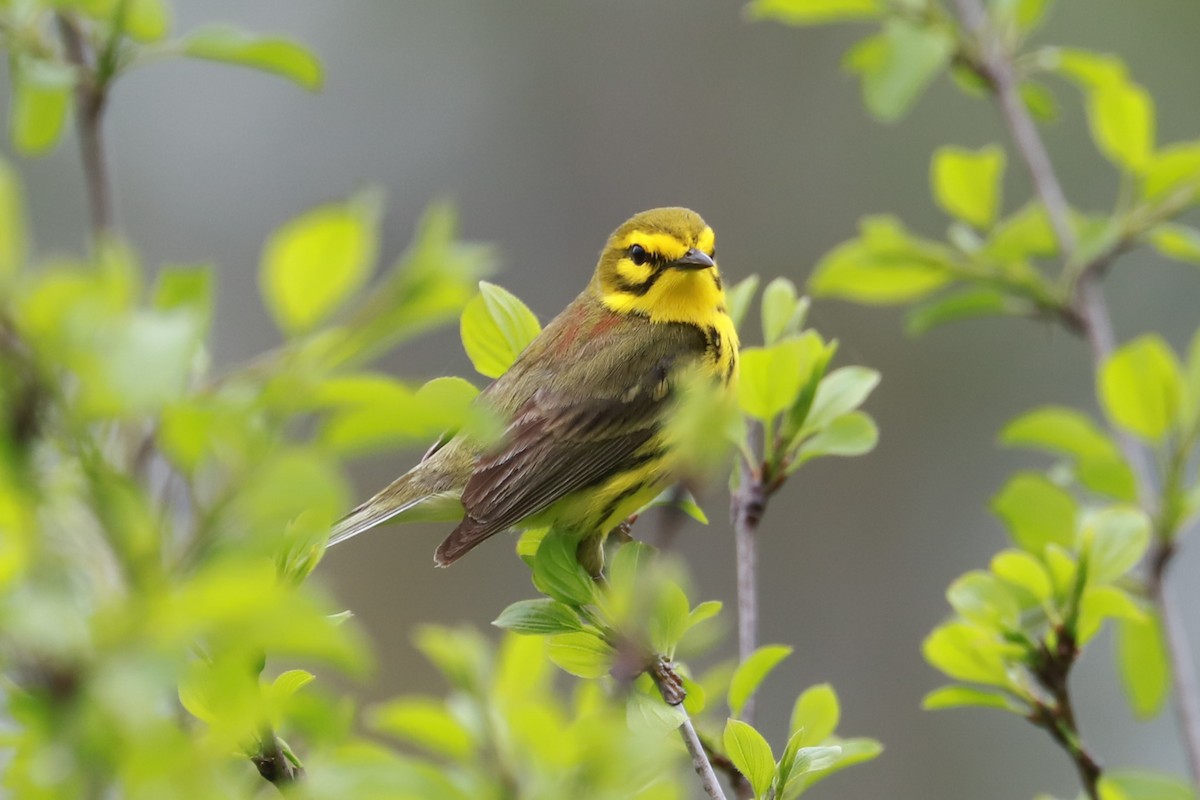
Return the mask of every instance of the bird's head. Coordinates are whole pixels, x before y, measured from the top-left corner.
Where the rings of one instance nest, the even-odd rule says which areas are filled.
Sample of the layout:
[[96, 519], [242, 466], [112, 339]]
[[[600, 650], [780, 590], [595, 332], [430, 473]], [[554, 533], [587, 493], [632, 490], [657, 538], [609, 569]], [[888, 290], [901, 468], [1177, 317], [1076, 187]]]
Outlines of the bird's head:
[[717, 312], [724, 313], [725, 296], [715, 257], [714, 232], [697, 213], [685, 208], [671, 207], [654, 209], [637, 214], [619, 227], [610, 237], [601, 255], [592, 284], [606, 306], [617, 312], [642, 314], [657, 322], [692, 322]]

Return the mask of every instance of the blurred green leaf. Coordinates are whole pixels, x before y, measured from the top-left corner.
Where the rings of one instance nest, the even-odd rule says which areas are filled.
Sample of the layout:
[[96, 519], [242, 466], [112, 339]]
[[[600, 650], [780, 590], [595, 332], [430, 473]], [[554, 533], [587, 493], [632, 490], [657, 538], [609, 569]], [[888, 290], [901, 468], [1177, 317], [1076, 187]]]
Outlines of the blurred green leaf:
[[169, 6], [162, 0], [52, 0], [47, 4], [59, 7], [68, 7], [102, 23], [107, 27], [119, 22], [124, 33], [138, 42], [154, 42], [162, 39], [170, 29], [171, 15]]
[[1143, 721], [1152, 718], [1160, 713], [1170, 692], [1171, 670], [1161, 620], [1156, 611], [1147, 606], [1141, 609], [1146, 613], [1142, 619], [1121, 618], [1117, 619], [1114, 639], [1118, 674], [1135, 716]]
[[1132, 471], [1113, 440], [1086, 414], [1070, 408], [1047, 406], [1029, 412], [1010, 422], [1000, 434], [1000, 443], [1009, 446], [1029, 447], [1067, 456], [1076, 460], [1078, 477], [1081, 483], [1091, 489], [1125, 501], [1136, 500], [1136, 482]]
[[1057, 68], [1066, 76], [1077, 82], [1086, 93], [1089, 122], [1093, 138], [1099, 150], [1111, 161], [1127, 171], [1138, 173], [1147, 165], [1155, 148], [1155, 124], [1153, 100], [1143, 88], [1129, 80], [1124, 63], [1112, 56], [1103, 56], [1081, 50], [1064, 49], [1057, 52]]
[[1030, 471], [1014, 475], [991, 503], [992, 509], [1004, 522], [1014, 542], [1023, 549], [1040, 556], [1047, 543], [1055, 543], [1065, 547], [1074, 547], [1077, 507], [1070, 494], [1041, 475]]
[[741, 353], [741, 362], [738, 386], [738, 396], [741, 408], [747, 414], [761, 420], [770, 420], [787, 409], [797, 398], [806, 376], [802, 366], [810, 349], [802, 338], [790, 337], [767, 348], [742, 348]]
[[779, 663], [793, 652], [793, 647], [782, 645], [765, 645], [758, 648], [739, 664], [731, 680], [727, 699], [731, 712], [736, 716], [740, 715], [746, 703], [754, 694], [762, 682]]
[[0, 158], [0, 290], [23, 267], [26, 256], [26, 225], [22, 187], [18, 176], [5, 159]]
[[859, 366], [848, 366], [837, 369], [825, 376], [818, 385], [811, 409], [805, 422], [805, 430], [820, 430], [861, 405], [880, 382], [880, 373], [876, 370]]
[[308, 331], [328, 317], [361, 288], [368, 278], [377, 253], [380, 198], [371, 192], [345, 203], [320, 206], [286, 223], [274, 232], [264, 247], [260, 268], [260, 284], [266, 305], [282, 330], [293, 335]]
[[991, 230], [984, 252], [987, 256], [1000, 261], [1009, 261], [1034, 256], [1051, 256], [1057, 253], [1058, 247], [1056, 237], [1042, 206], [1037, 203], [1029, 203], [1014, 213], [1000, 220]]
[[478, 372], [489, 378], [497, 378], [507, 371], [523, 350], [539, 334], [541, 327], [536, 317], [519, 298], [497, 285], [481, 280], [479, 294], [468, 303], [462, 313], [460, 331], [464, 349]]
[[792, 25], [807, 25], [824, 24], [833, 22], [867, 20], [881, 17], [884, 11], [884, 3], [879, 0], [752, 0], [746, 8], [749, 17], [755, 20], [768, 19]]
[[610, 672], [616, 655], [615, 650], [595, 634], [590, 632], [573, 632], [554, 635], [549, 640], [548, 654], [551, 661], [567, 672], [578, 677], [592, 679], [602, 677]]
[[792, 735], [799, 735], [798, 746], [802, 747], [821, 743], [834, 733], [840, 719], [840, 704], [836, 693], [830, 684], [824, 683], [807, 688], [798, 698], [794, 705], [788, 728]]
[[544, 635], [582, 630], [582, 624], [572, 608], [555, 600], [542, 598], [519, 601], [508, 606], [492, 624], [501, 628], [524, 634]]
[[1152, 246], [1165, 257], [1197, 264], [1200, 264], [1200, 230], [1184, 225], [1176, 223], [1163, 223], [1154, 227], [1147, 235], [1147, 239]]
[[991, 571], [998, 578], [1013, 586], [1023, 589], [1039, 602], [1044, 602], [1052, 598], [1054, 590], [1049, 573], [1041, 561], [1028, 553], [1020, 550], [1007, 549], [993, 556], [990, 566]]
[[1141, 177], [1141, 195], [1144, 200], [1161, 200], [1177, 192], [1187, 193], [1194, 201], [1197, 190], [1200, 190], [1200, 142], [1186, 142], [1167, 146], [1154, 153], [1144, 168]]
[[1099, 632], [1105, 620], [1114, 618], [1144, 621], [1147, 617], [1134, 598], [1127, 592], [1115, 586], [1090, 586], [1085, 589], [1080, 600], [1079, 611], [1075, 636], [1078, 646], [1082, 648]]
[[960, 616], [978, 625], [1003, 631], [1018, 628], [1020, 609], [1014, 598], [1001, 581], [989, 573], [976, 570], [967, 573], [955, 580], [948, 589], [946, 595], [950, 604]]
[[859, 42], [847, 53], [844, 62], [845, 69], [861, 77], [863, 98], [868, 110], [883, 122], [892, 122], [903, 116], [932, 80], [947, 64], [954, 50], [954, 43], [948, 31], [937, 27], [925, 27], [898, 17], [891, 17], [883, 23], [882, 32]]
[[925, 710], [941, 710], [968, 707], [977, 707], [994, 708], [1020, 714], [1025, 712], [1009, 697], [998, 692], [965, 686], [953, 685], [942, 687], [931, 692], [922, 699], [921, 707]]
[[765, 346], [771, 346], [787, 335], [798, 333], [803, 324], [809, 305], [808, 298], [798, 298], [795, 285], [789, 279], [778, 277], [769, 282], [764, 290], [762, 300], [762, 319], [764, 342]]
[[947, 213], [982, 229], [991, 227], [1001, 206], [1002, 182], [1005, 166], [1005, 153], [999, 146], [989, 145], [976, 150], [944, 145], [935, 152], [931, 165], [931, 182], [935, 199]]
[[901, 304], [921, 299], [954, 280], [956, 272], [952, 254], [941, 245], [911, 237], [896, 219], [888, 216], [866, 217], [860, 224], [860, 236], [835, 248], [819, 261], [809, 281], [809, 291], [816, 296], [831, 296], [868, 304]]
[[948, 292], [912, 308], [906, 316], [906, 331], [912, 335], [921, 335], [938, 326], [973, 318], [1016, 313], [1021, 308], [1006, 293], [988, 286], [972, 286], [959, 291]]
[[595, 585], [591, 577], [579, 563], [576, 555], [577, 539], [558, 529], [554, 529], [542, 539], [533, 561], [533, 581], [539, 590], [557, 600], [573, 606], [581, 606], [591, 603], [595, 598]]
[[855, 456], [864, 454], [873, 450], [878, 440], [878, 429], [873, 419], [862, 411], [851, 411], [836, 418], [810, 438], [804, 441], [797, 450], [796, 457], [789, 469], [794, 470], [813, 458], [827, 456]]
[[923, 641], [922, 650], [927, 662], [953, 679], [1002, 687], [1010, 686], [1007, 662], [1022, 655], [1020, 647], [1000, 640], [995, 632], [983, 627], [962, 622], [949, 622], [938, 627]]
[[1175, 422], [1181, 398], [1181, 370], [1175, 355], [1158, 334], [1147, 334], [1122, 345], [1103, 364], [1099, 378], [1100, 397], [1106, 412], [1115, 424], [1146, 440], [1156, 441], [1165, 435]]
[[1185, 781], [1176, 777], [1162, 774], [1138, 771], [1106, 769], [1098, 784], [1100, 800], [1196, 800], [1198, 791]]
[[211, 26], [196, 30], [183, 38], [180, 44], [183, 53], [192, 57], [242, 66], [282, 76], [311, 91], [320, 90], [323, 80], [322, 70], [318, 59], [303, 45], [282, 37], [254, 35], [229, 26]]
[[368, 716], [368, 723], [373, 729], [412, 743], [436, 754], [459, 760], [469, 757], [475, 748], [474, 736], [437, 698], [404, 697], [373, 708]]
[[1088, 566], [1088, 583], [1107, 583], [1119, 578], [1140, 561], [1149, 544], [1151, 535], [1151, 521], [1142, 510], [1131, 507], [1112, 507], [1085, 516], [1081, 530], [1081, 548], [1089, 553]]
[[726, 290], [727, 303], [730, 316], [736, 328], [740, 330], [743, 322], [752, 302], [760, 280], [758, 276], [752, 274]]
[[422, 625], [415, 631], [414, 642], [417, 647], [438, 669], [454, 687], [472, 693], [481, 691], [489, 675], [490, 660], [487, 642], [479, 632], [469, 627], [452, 628], [438, 625]]
[[763, 797], [770, 787], [775, 775], [775, 761], [770, 746], [760, 733], [747, 723], [734, 719], [727, 719], [723, 736], [723, 744], [730, 759], [738, 769], [749, 781], [757, 798]]
[[1052, 91], [1044, 85], [1031, 80], [1024, 80], [1019, 87], [1020, 96], [1029, 112], [1035, 119], [1048, 122], [1056, 120], [1059, 115], [1057, 101]]
[[709, 525], [709, 520], [690, 491], [672, 488], [662, 492], [653, 500], [639, 510], [639, 514], [647, 510], [655, 508], [673, 508], [684, 514], [703, 525]]
[[11, 73], [12, 89], [9, 119], [10, 135], [14, 149], [25, 156], [36, 156], [48, 152], [59, 140], [69, 111], [74, 83], [74, 73], [67, 66], [53, 62], [23, 58], [16, 59]]

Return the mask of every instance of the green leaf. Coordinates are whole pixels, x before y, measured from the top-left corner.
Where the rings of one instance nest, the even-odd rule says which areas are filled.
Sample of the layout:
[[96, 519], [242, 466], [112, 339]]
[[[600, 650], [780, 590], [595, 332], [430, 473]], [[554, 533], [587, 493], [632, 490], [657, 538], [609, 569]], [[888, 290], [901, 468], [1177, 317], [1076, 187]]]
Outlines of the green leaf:
[[837, 369], [823, 378], [817, 388], [815, 396], [804, 426], [806, 430], [820, 430], [839, 418], [861, 405], [879, 383], [881, 377], [879, 371], [859, 366], [848, 366]]
[[1165, 147], [1153, 154], [1150, 160], [1145, 166], [1141, 176], [1141, 195], [1143, 200], [1161, 200], [1177, 192], [1188, 193], [1194, 202], [1196, 193], [1200, 186], [1200, 142], [1188, 142]]
[[883, 23], [882, 32], [859, 42], [845, 55], [844, 68], [861, 77], [864, 102], [870, 112], [882, 121], [889, 122], [899, 119], [917, 99], [936, 75], [946, 66], [954, 50], [954, 40], [944, 28], [923, 26], [892, 16]]
[[523, 634], [545, 635], [583, 630], [582, 625], [575, 611], [568, 606], [555, 600], [542, 598], [519, 601], [508, 606], [492, 624], [498, 627]]
[[736, 328], [740, 330], [745, 317], [749, 309], [760, 280], [757, 275], [751, 275], [726, 290], [726, 295], [729, 314]]
[[746, 10], [749, 17], [754, 20], [768, 19], [796, 26], [823, 24], [841, 21], [853, 21], [874, 19], [883, 15], [884, 3], [880, 0], [752, 0]]
[[323, 321], [361, 288], [366, 281], [375, 259], [378, 245], [379, 198], [374, 193], [361, 196], [349, 202], [318, 207], [286, 223], [274, 232], [265, 245], [260, 264], [260, 284], [267, 307], [282, 330], [291, 335], [307, 332]]
[[1018, 628], [1020, 608], [1010, 591], [994, 576], [989, 573], [977, 570], [969, 572], [955, 580], [948, 589], [946, 595], [950, 604], [961, 617], [982, 626], [1002, 630]]
[[483, 281], [479, 282], [480, 293], [467, 304], [462, 313], [460, 331], [464, 349], [478, 372], [489, 378], [497, 378], [507, 370], [525, 348], [540, 332], [541, 328], [537, 318], [519, 298], [497, 285]]
[[654, 598], [646, 624], [646, 629], [651, 646], [655, 652], [665, 655], [669, 659], [674, 658], [676, 646], [688, 629], [690, 613], [690, 605], [685, 592], [676, 582], [656, 575], [659, 584], [653, 587]]
[[753, 652], [738, 666], [732, 678], [728, 692], [728, 705], [735, 716], [740, 715], [746, 703], [755, 692], [761, 683], [776, 666], [792, 652], [793, 648], [783, 645], [764, 645]]
[[9, 120], [11, 140], [16, 151], [27, 156], [36, 156], [48, 152], [59, 140], [69, 111], [75, 75], [66, 65], [32, 59], [17, 59], [12, 70], [12, 90]]
[[906, 331], [911, 335], [921, 335], [936, 327], [946, 324], [979, 317], [1003, 315], [1017, 312], [1020, 307], [1010, 296], [999, 290], [986, 286], [972, 286], [959, 291], [949, 292], [927, 301], [911, 309], [906, 316]]
[[1070, 494], [1038, 473], [1024, 472], [1016, 474], [992, 501], [991, 508], [1005, 523], [1014, 542], [1020, 547], [1036, 555], [1041, 555], [1047, 544], [1054, 543], [1069, 548], [1074, 546], [1076, 525], [1077, 506]]
[[689, 614], [687, 625], [689, 629], [707, 620], [715, 617], [723, 609], [723, 603], [720, 601], [704, 601], [691, 610]]
[[573, 632], [554, 635], [549, 639], [548, 656], [553, 662], [565, 671], [578, 677], [592, 679], [606, 675], [611, 671], [616, 654], [614, 650], [596, 634], [589, 632]]
[[242, 66], [282, 76], [311, 91], [320, 90], [323, 80], [321, 65], [315, 55], [302, 45], [287, 38], [271, 36], [258, 36], [228, 26], [212, 26], [198, 29], [181, 40], [182, 51], [188, 56]]
[[968, 707], [979, 707], [994, 708], [1020, 714], [1025, 712], [1010, 698], [1002, 693], [966, 686], [953, 685], [942, 687], [931, 692], [922, 699], [921, 707], [925, 710], [941, 710]]
[[1049, 406], [1031, 411], [1010, 422], [1000, 434], [999, 440], [1002, 445], [1029, 447], [1067, 456], [1076, 460], [1077, 476], [1082, 484], [1093, 490], [1107, 494], [1122, 500], [1131, 501], [1136, 498], [1136, 484], [1134, 475], [1114, 442], [1088, 415], [1070, 408]]
[[26, 224], [22, 189], [20, 181], [16, 173], [4, 159], [0, 159], [0, 294], [7, 281], [24, 266], [26, 255]]
[[1099, 55], [1082, 50], [1064, 49], [1057, 53], [1057, 69], [1079, 84], [1086, 94], [1089, 123], [1093, 138], [1098, 148], [1109, 160], [1128, 171], [1138, 173], [1150, 161], [1155, 145], [1155, 125], [1153, 101], [1145, 89], [1129, 80], [1124, 64], [1115, 57]]
[[1097, 586], [1093, 585], [1086, 588], [1081, 597], [1075, 636], [1078, 647], [1084, 647], [1099, 632], [1105, 620], [1113, 618], [1142, 621], [1147, 618], [1136, 600], [1127, 592], [1115, 586], [1109, 585]]
[[668, 705], [653, 687], [643, 687], [640, 678], [628, 694], [626, 701], [626, 723], [632, 731], [648, 730], [663, 735], [676, 730], [685, 720], [685, 708], [680, 705]]
[[1039, 203], [1030, 203], [1003, 219], [993, 227], [984, 250], [984, 254], [1001, 262], [1018, 260], [1033, 256], [1054, 256], [1058, 251], [1057, 240], [1044, 210]]
[[990, 566], [991, 571], [998, 578], [1013, 586], [1026, 590], [1036, 601], [1044, 602], [1052, 598], [1054, 589], [1049, 573], [1041, 561], [1028, 553], [1020, 550], [1006, 549], [993, 557]]
[[1001, 432], [999, 438], [1000, 443], [1006, 446], [1030, 447], [1068, 455], [1082, 459], [1111, 457], [1117, 453], [1117, 449], [1111, 438], [1086, 414], [1071, 408], [1054, 406], [1045, 406], [1026, 413], [1010, 422]]
[[474, 736], [447, 708], [440, 700], [430, 698], [408, 697], [392, 701], [372, 709], [368, 715], [368, 723], [372, 729], [417, 745], [435, 754], [458, 760], [466, 759], [475, 750]]
[[797, 398], [806, 375], [802, 365], [810, 349], [802, 338], [790, 337], [767, 348], [742, 348], [738, 393], [739, 403], [744, 412], [760, 420], [770, 420], [790, 407]]
[[1035, 119], [1048, 122], [1056, 120], [1059, 115], [1058, 104], [1054, 94], [1048, 87], [1031, 80], [1027, 80], [1022, 82], [1019, 88], [1020, 96], [1029, 112]]
[[913, 237], [892, 217], [866, 217], [860, 224], [860, 236], [835, 248], [818, 262], [809, 283], [809, 291], [816, 296], [831, 296], [868, 304], [901, 304], [921, 299], [956, 279], [952, 253], [942, 246]]
[[768, 284], [764, 290], [762, 300], [762, 319], [764, 344], [770, 347], [786, 335], [798, 333], [809, 308], [808, 298], [798, 298], [795, 285], [789, 280], [778, 276]]
[[884, 749], [877, 740], [857, 737], [848, 739], [838, 739], [836, 745], [841, 751], [840, 756], [831, 764], [822, 768], [815, 768], [810, 764], [806, 773], [793, 773], [785, 787], [782, 800], [792, 800], [816, 783], [848, 767], [869, 761], [879, 756]]
[[1005, 167], [1005, 152], [997, 145], [989, 145], [977, 150], [944, 145], [936, 151], [931, 166], [931, 181], [935, 199], [946, 212], [981, 229], [989, 228], [995, 220], [1001, 204], [1002, 181]]
[[1181, 399], [1182, 385], [1180, 365], [1169, 347], [1157, 334], [1148, 334], [1131, 341], [1117, 349], [1104, 363], [1099, 378], [1099, 393], [1106, 412], [1115, 424], [1140, 437], [1152, 442], [1161, 439], [1175, 423]]
[[789, 471], [793, 471], [813, 458], [827, 456], [855, 456], [864, 454], [873, 450], [878, 440], [878, 428], [870, 416], [860, 411], [852, 411], [837, 417], [813, 436], [803, 442], [797, 451], [795, 459], [789, 467]]
[[1157, 773], [1139, 771], [1106, 769], [1098, 784], [1100, 800], [1197, 800], [1197, 790], [1184, 780], [1176, 777]]
[[840, 705], [836, 692], [827, 682], [809, 687], [798, 697], [790, 717], [789, 730], [793, 736], [798, 735], [797, 745], [801, 747], [819, 744], [832, 735], [836, 729], [840, 718]]
[[1158, 716], [1170, 692], [1171, 671], [1161, 619], [1152, 608], [1144, 606], [1144, 619], [1118, 618], [1115, 631], [1115, 649], [1119, 678], [1137, 719], [1145, 720]]
[[749, 780], [756, 797], [763, 797], [769, 789], [775, 774], [775, 761], [770, 746], [760, 733], [747, 723], [734, 719], [727, 719], [722, 741], [730, 759], [741, 773]]
[[1009, 686], [1008, 663], [1021, 657], [1022, 651], [1019, 646], [1002, 642], [994, 631], [964, 622], [950, 622], [937, 627], [923, 642], [922, 651], [927, 662], [953, 679], [970, 682], [1003, 687]]
[[561, 530], [555, 529], [543, 538], [533, 561], [533, 582], [539, 590], [553, 598], [572, 606], [583, 606], [595, 600], [595, 584], [586, 570], [579, 564], [576, 553], [578, 540]]
[[1113, 507], [1088, 515], [1084, 520], [1081, 530], [1081, 550], [1088, 552], [1088, 583], [1108, 583], [1122, 576], [1140, 561], [1150, 543], [1151, 521], [1142, 510], [1131, 507]]
[[1154, 227], [1147, 235], [1147, 239], [1153, 247], [1166, 257], [1196, 264], [1200, 264], [1200, 230], [1177, 223], [1163, 223]]
[[706, 515], [690, 491], [671, 488], [664, 491], [640, 509], [638, 513], [654, 508], [671, 508], [683, 513], [692, 519], [704, 525], [708, 525], [709, 521]]

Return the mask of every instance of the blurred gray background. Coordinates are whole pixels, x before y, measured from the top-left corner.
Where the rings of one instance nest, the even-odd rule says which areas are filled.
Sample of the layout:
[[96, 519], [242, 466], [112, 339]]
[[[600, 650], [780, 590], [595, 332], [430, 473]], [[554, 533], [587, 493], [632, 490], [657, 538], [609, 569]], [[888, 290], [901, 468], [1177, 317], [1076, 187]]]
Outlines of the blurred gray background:
[[[257, 300], [256, 265], [262, 240], [274, 226], [314, 204], [345, 195], [368, 181], [389, 191], [385, 259], [398, 254], [426, 203], [443, 196], [458, 202], [465, 237], [497, 243], [505, 266], [499, 278], [547, 320], [582, 288], [607, 233], [633, 212], [656, 205], [683, 204], [699, 210], [718, 232], [722, 269], [733, 281], [751, 272], [803, 282], [822, 253], [853, 234], [860, 214], [898, 212], [919, 232], [938, 237], [947, 225], [927, 191], [928, 159], [937, 144], [1005, 141], [993, 107], [964, 97], [943, 77], [904, 122], [883, 127], [865, 115], [855, 82], [838, 69], [842, 52], [868, 29], [854, 26], [802, 30], [744, 22], [741, 1], [546, 0], [403, 2], [398, 0], [180, 0], [175, 30], [214, 20], [293, 35], [311, 44], [327, 66], [326, 89], [316, 97], [272, 77], [199, 62], [167, 61], [129, 75], [113, 96], [109, 129], [121, 224], [149, 263], [213, 260], [221, 267], [215, 359], [225, 365], [271, 346], [278, 338]], [[841, 340], [840, 362], [875, 366], [885, 379], [868, 406], [882, 427], [881, 445], [869, 457], [813, 463], [771, 504], [762, 535], [763, 641], [792, 643], [798, 650], [767, 683], [759, 717], [768, 735], [780, 742], [792, 699], [801, 687], [831, 679], [844, 700], [843, 733], [876, 736], [888, 747], [880, 760], [837, 777], [816, 792], [825, 798], [1029, 798], [1039, 791], [1074, 797], [1077, 785], [1070, 764], [1043, 734], [1015, 717], [982, 710], [923, 713], [918, 700], [942, 681], [918, 653], [921, 640], [948, 610], [942, 592], [953, 576], [985, 563], [1006, 541], [985, 505], [1013, 469], [1042, 464], [1032, 455], [999, 451], [993, 441], [1003, 422], [1039, 403], [1095, 406], [1086, 346], [1048, 325], [1008, 320], [974, 322], [907, 339], [898, 312], [821, 301], [811, 317], [824, 334]], [[408, 641], [416, 621], [488, 623], [506, 603], [531, 595], [526, 571], [503, 538], [491, 542], [450, 570], [434, 571], [430, 555], [443, 529], [391, 528], [336, 549], [322, 567], [323, 577], [373, 634], [381, 665], [368, 697], [441, 687]], [[1119, 52], [1159, 101], [1159, 142], [1200, 136], [1196, 89], [1200, 4], [1186, 0], [1061, 0], [1042, 39]], [[1120, 697], [1107, 638], [1091, 648], [1074, 678], [1085, 737], [1108, 764], [1184, 770], [1171, 712], [1149, 725], [1134, 722]], [[1108, 284], [1120, 338], [1157, 328], [1181, 348], [1199, 320], [1200, 273], [1139, 252], [1121, 261]], [[69, 139], [49, 159], [20, 163], [42, 251], [82, 248], [86, 219], [76, 150]], [[1059, 86], [1064, 115], [1046, 134], [1073, 202], [1092, 210], [1110, 209], [1116, 180], [1088, 143], [1076, 91]], [[713, 526], [688, 530], [680, 543], [702, 598], [733, 600], [733, 549], [720, 490], [705, 500]], [[382, 367], [408, 377], [472, 373], [450, 328], [388, 359]], [[1200, 643], [1199, 543], [1191, 542], [1176, 564], [1171, 587]], [[362, 498], [411, 465], [415, 453], [394, 453], [353, 466]], [[1010, 210], [1027, 196], [1027, 182], [1013, 162], [1007, 186]]]

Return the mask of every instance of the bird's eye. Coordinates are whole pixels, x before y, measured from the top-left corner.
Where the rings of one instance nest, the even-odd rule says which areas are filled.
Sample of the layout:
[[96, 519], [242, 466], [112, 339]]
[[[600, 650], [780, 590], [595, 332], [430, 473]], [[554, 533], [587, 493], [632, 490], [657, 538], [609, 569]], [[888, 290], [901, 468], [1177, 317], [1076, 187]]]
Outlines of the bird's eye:
[[647, 252], [642, 246], [636, 244], [629, 247], [629, 256], [635, 265], [642, 266], [649, 260], [649, 256]]

